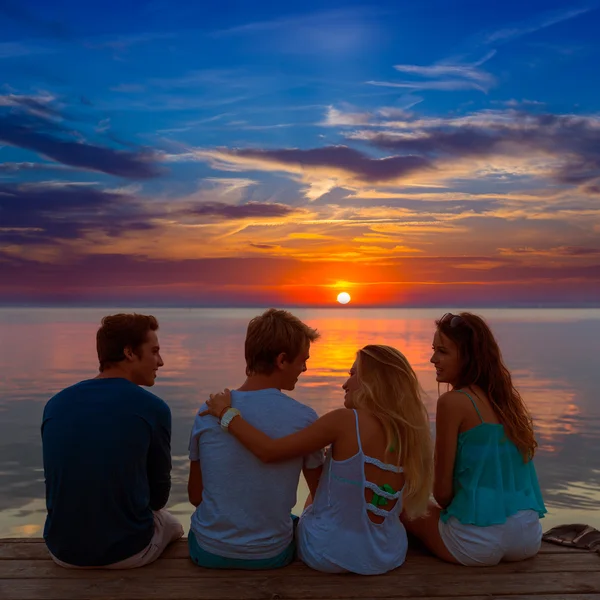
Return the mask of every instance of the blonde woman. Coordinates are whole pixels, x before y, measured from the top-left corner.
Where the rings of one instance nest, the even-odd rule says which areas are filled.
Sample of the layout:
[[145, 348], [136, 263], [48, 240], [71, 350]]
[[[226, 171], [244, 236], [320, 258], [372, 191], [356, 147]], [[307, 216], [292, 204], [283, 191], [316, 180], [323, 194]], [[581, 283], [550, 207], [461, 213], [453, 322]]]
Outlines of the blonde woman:
[[421, 399], [417, 377], [405, 357], [397, 349], [380, 345], [368, 345], [360, 350], [344, 385], [344, 407], [326, 414], [310, 426], [296, 433], [274, 440], [249, 424], [238, 410], [230, 407], [230, 391], [212, 396], [203, 415], [210, 414], [220, 419], [221, 426], [264, 462], [284, 461], [331, 446], [313, 503], [306, 508], [299, 521], [297, 532], [298, 556], [311, 568], [330, 573], [349, 572], [368, 575], [385, 573], [404, 563], [407, 549], [407, 535], [399, 517], [401, 511], [413, 518], [423, 515], [427, 509], [432, 480], [433, 458], [427, 411]]

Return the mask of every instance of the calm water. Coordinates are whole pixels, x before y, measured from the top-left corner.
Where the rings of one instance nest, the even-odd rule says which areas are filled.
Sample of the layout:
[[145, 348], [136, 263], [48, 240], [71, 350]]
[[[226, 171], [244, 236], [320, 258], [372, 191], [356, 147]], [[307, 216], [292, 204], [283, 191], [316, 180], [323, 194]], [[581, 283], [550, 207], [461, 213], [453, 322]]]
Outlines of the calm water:
[[[600, 528], [600, 415], [596, 379], [600, 365], [600, 310], [477, 310], [492, 324], [517, 384], [533, 414], [540, 448], [535, 462], [549, 512], [544, 528], [560, 523], [586, 522]], [[102, 315], [126, 309], [0, 309], [0, 537], [40, 536], [45, 516], [43, 476], [39, 428], [44, 404], [50, 396], [67, 385], [96, 375], [95, 333]], [[158, 309], [151, 312], [161, 321], [159, 333], [164, 363], [153, 391], [168, 402], [173, 412], [173, 485], [169, 506], [187, 527], [192, 506], [187, 504], [187, 447], [189, 431], [198, 406], [210, 391], [239, 385], [244, 379], [243, 342], [248, 321], [260, 310]], [[432, 417], [437, 396], [437, 386], [429, 360], [434, 319], [445, 311], [399, 310], [343, 310], [298, 310], [294, 313], [322, 332], [322, 339], [312, 347], [308, 371], [302, 377], [293, 395], [322, 414], [342, 404], [341, 386], [354, 359], [355, 350], [368, 343], [386, 343], [403, 351], [418, 373]], [[298, 493], [299, 505], [307, 493], [302, 483]]]

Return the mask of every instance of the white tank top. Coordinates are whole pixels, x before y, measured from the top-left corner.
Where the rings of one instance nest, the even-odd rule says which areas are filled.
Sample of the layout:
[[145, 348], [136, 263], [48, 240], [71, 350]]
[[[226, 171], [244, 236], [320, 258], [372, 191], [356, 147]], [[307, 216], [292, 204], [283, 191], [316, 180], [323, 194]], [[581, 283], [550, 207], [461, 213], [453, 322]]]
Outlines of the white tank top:
[[[406, 532], [399, 518], [402, 507], [402, 490], [392, 493], [387, 492], [365, 478], [365, 463], [373, 464], [381, 469], [396, 473], [402, 472], [402, 468], [382, 462], [363, 453], [360, 437], [357, 411], [355, 412], [358, 453], [342, 462], [332, 459], [332, 451], [328, 452], [322, 476], [312, 505], [307, 508], [302, 515], [298, 526], [297, 539], [299, 557], [310, 565], [317, 565], [323, 559], [349, 571], [360, 574], [381, 574], [398, 567], [404, 562], [408, 546]], [[398, 500], [389, 511], [366, 502], [364, 492], [366, 486], [381, 498], [389, 501]], [[383, 522], [375, 523], [368, 517], [368, 510], [384, 518]]]

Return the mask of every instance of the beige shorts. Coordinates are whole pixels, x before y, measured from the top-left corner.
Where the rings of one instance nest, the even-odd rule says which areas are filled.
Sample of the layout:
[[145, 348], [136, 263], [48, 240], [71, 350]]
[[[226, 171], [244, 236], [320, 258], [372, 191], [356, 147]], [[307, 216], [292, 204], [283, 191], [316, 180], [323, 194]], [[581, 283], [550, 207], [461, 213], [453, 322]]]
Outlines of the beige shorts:
[[162, 510], [153, 512], [154, 522], [154, 534], [148, 546], [135, 555], [113, 564], [101, 566], [83, 567], [69, 564], [61, 561], [50, 553], [51, 557], [59, 566], [74, 569], [131, 569], [141, 567], [154, 562], [164, 551], [169, 544], [177, 540], [183, 536], [184, 531], [182, 526], [177, 519], [166, 510]]

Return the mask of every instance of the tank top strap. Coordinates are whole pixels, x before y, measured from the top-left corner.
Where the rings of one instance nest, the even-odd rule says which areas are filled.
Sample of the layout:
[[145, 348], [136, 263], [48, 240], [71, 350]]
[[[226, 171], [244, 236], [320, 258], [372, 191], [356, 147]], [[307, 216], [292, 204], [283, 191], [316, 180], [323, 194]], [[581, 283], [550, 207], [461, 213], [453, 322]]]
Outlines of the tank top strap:
[[363, 452], [360, 436], [359, 423], [357, 410], [353, 408], [354, 416], [355, 414], [356, 430], [356, 435], [357, 439], [358, 449], [361, 454], [365, 454]]
[[471, 400], [472, 404], [476, 411], [482, 423], [484, 423], [485, 422], [475, 402], [469, 393], [461, 389], [457, 389], [453, 391], [456, 391], [462, 393], [468, 397]]

